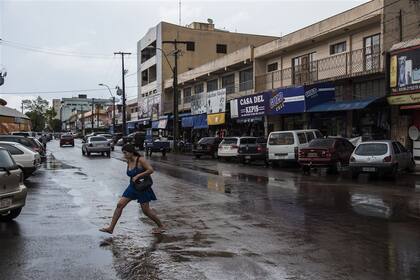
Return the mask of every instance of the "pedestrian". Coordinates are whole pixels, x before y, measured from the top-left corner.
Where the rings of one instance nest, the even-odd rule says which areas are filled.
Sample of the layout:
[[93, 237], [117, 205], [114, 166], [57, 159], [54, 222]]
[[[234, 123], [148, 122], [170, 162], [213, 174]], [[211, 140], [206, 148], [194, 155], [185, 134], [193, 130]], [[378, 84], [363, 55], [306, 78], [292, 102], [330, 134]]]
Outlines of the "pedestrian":
[[136, 190], [134, 183], [139, 179], [146, 176], [150, 176], [154, 171], [152, 167], [136, 150], [134, 144], [127, 144], [122, 147], [122, 151], [127, 162], [127, 174], [130, 178], [130, 182], [116, 206], [111, 223], [108, 227], [100, 229], [100, 231], [112, 234], [117, 223], [124, 209], [131, 200], [136, 200], [140, 203], [143, 213], [153, 221], [155, 222], [158, 227], [153, 230], [153, 234], [159, 234], [165, 231], [164, 227], [154, 211], [149, 206], [150, 201], [157, 200], [152, 188], [150, 187], [143, 191]]
[[134, 142], [136, 147], [140, 150], [142, 149], [143, 141], [144, 143], [144, 137], [140, 134], [142, 133], [138, 132], [134, 135]]
[[45, 150], [46, 150], [47, 146], [48, 139], [47, 138], [46, 134], [43, 134], [41, 138], [41, 141], [43, 145]]

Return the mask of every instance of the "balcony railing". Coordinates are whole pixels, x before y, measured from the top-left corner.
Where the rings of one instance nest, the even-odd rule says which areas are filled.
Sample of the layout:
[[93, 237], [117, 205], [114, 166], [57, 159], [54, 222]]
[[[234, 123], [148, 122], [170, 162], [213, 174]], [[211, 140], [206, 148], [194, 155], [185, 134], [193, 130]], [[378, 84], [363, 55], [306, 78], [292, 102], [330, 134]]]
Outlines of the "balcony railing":
[[380, 47], [378, 44], [377, 46], [357, 50], [336, 55], [297, 66], [283, 69], [260, 75], [255, 77], [256, 85], [256, 91], [280, 87], [309, 84], [336, 79], [339, 79], [382, 72], [382, 57]]

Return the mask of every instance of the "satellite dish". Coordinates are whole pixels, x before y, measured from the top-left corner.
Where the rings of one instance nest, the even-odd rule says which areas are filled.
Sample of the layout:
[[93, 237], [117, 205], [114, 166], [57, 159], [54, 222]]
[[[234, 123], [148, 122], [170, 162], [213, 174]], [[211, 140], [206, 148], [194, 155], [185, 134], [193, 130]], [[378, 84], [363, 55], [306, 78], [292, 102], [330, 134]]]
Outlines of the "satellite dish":
[[409, 127], [409, 129], [408, 133], [411, 140], [415, 141], [419, 139], [420, 135], [420, 133], [417, 127], [413, 125], [414, 126]]

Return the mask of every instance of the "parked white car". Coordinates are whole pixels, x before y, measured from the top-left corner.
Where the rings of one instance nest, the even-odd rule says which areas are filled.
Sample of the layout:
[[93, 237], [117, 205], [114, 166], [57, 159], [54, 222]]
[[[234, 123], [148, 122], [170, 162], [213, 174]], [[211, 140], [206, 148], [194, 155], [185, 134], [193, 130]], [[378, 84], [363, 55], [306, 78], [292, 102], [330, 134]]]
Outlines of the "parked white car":
[[225, 137], [221, 142], [218, 147], [218, 150], [217, 155], [219, 159], [228, 159], [237, 158], [238, 156], [238, 151], [240, 143], [240, 137]]
[[267, 145], [268, 154], [268, 158], [269, 162], [273, 163], [286, 162], [297, 162], [300, 148], [306, 148], [311, 140], [317, 138], [323, 137], [319, 130], [315, 129], [308, 129], [306, 130], [277, 131], [269, 133]]
[[0, 221], [9, 221], [17, 217], [20, 213], [26, 202], [27, 190], [23, 182], [23, 176], [22, 172], [7, 150], [0, 148]]
[[10, 153], [20, 169], [23, 171], [24, 177], [25, 179], [32, 175], [36, 170], [40, 168], [41, 164], [41, 157], [39, 153], [32, 150], [26, 147], [21, 144], [13, 142], [0, 141], [0, 148], [3, 148], [10, 152]]
[[88, 140], [82, 144], [82, 154], [85, 155], [90, 156], [92, 152], [93, 153], [99, 153], [103, 155], [106, 154], [107, 158], [111, 156], [111, 145], [107, 139], [105, 137], [101, 136], [92, 136], [86, 139]]
[[414, 171], [415, 167], [415, 163], [412, 155], [400, 142], [388, 140], [386, 141], [369, 141], [360, 143], [355, 149], [350, 159], [350, 167], [353, 177], [357, 177], [361, 173], [373, 173], [383, 175], [389, 175], [396, 178], [397, 173], [404, 170], [409, 171]]

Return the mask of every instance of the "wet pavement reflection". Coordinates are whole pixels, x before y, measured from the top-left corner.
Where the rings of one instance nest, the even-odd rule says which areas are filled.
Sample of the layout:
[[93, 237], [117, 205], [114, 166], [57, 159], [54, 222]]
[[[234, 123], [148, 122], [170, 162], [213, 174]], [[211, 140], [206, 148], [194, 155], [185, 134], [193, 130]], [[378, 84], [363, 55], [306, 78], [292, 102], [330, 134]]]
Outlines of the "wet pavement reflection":
[[[170, 155], [164, 158], [156, 153], [149, 159], [156, 171], [153, 177], [158, 201], [151, 205], [168, 227], [167, 233], [160, 235], [150, 234], [154, 225], [144, 216], [136, 203], [132, 203], [126, 208], [116, 231], [112, 237], [98, 233], [97, 229], [110, 221], [114, 206], [128, 182], [121, 153], [117, 148], [110, 159], [102, 157], [81, 157], [79, 142], [74, 149], [61, 149], [57, 146], [51, 146], [52, 155], [41, 171], [29, 179], [30, 197], [21, 217], [13, 223], [0, 225], [0, 247], [12, 256], [0, 258], [0, 270], [9, 277], [19, 267], [21, 279], [37, 276], [59, 275], [64, 270], [54, 266], [54, 257], [68, 270], [81, 266], [80, 272], [85, 272], [86, 266], [95, 271], [90, 279], [103, 279], [97, 275], [107, 275], [109, 279], [304, 279], [312, 280], [363, 279], [420, 279], [420, 177], [404, 175], [395, 181], [378, 179], [361, 176], [354, 181], [346, 171], [340, 176], [328, 174], [322, 170], [303, 176], [299, 170], [292, 166], [284, 168], [267, 168], [262, 165], [249, 165]], [[67, 272], [68, 279], [81, 279], [79, 272]], [[59, 258], [62, 250], [66, 251], [65, 257]], [[64, 259], [74, 262], [70, 265]]]

